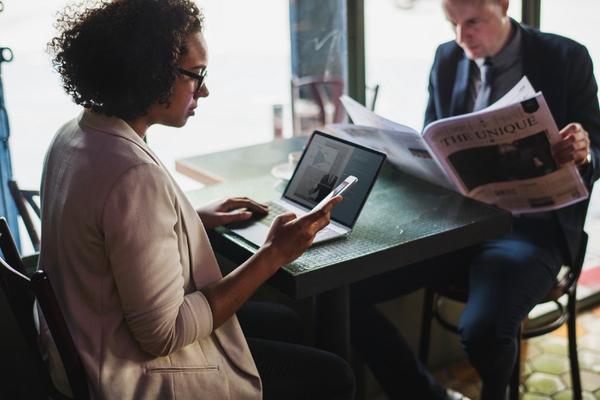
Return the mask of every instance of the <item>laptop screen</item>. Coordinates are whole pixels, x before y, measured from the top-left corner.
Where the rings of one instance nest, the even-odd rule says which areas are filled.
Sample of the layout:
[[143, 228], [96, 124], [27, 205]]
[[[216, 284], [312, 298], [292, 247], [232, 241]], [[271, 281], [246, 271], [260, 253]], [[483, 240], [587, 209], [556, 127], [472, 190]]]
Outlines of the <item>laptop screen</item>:
[[332, 213], [332, 219], [337, 222], [349, 227], [353, 226], [370, 192], [385, 158], [385, 154], [320, 132], [315, 131], [311, 137], [301, 158], [284, 192], [283, 197], [311, 209], [339, 183], [352, 174], [359, 179], [343, 196], [344, 200], [334, 207]]

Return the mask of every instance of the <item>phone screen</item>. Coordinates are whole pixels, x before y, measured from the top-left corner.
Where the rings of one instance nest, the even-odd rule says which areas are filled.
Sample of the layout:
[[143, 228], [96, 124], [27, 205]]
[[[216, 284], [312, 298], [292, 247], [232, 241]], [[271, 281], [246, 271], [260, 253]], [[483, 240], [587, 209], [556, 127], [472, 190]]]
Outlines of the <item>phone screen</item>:
[[350, 184], [349, 182], [345, 180], [336, 187], [331, 193], [329, 197], [334, 197], [339, 194]]
[[343, 193], [355, 183], [359, 180], [354, 176], [350, 175], [339, 184], [314, 207], [313, 210], [321, 208], [330, 199], [334, 197]]

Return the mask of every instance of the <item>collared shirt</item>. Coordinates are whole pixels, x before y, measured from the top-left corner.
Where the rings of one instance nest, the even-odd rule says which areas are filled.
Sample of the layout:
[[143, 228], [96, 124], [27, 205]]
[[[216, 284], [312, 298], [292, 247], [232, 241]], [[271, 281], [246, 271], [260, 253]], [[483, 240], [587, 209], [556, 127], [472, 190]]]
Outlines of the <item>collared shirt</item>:
[[[521, 33], [518, 24], [515, 20], [511, 19], [511, 36], [508, 42], [499, 53], [490, 58], [493, 66], [492, 91], [491, 89], [490, 104], [491, 104], [499, 99], [511, 89], [523, 77], [523, 70], [521, 50]], [[467, 98], [467, 109], [469, 112], [473, 110], [476, 98], [481, 86], [481, 67], [485, 61], [484, 57], [470, 61], [474, 64], [470, 67], [469, 88], [469, 94]]]

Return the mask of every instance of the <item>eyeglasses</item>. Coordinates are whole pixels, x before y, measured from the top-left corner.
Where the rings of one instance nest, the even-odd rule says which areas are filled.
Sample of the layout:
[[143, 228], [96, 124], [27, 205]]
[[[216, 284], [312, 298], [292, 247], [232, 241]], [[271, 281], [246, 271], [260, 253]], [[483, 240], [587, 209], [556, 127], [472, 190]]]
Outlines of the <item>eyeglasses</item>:
[[202, 68], [202, 69], [199, 74], [192, 72], [182, 68], [178, 68], [179, 73], [180, 73], [195, 80], [196, 82], [194, 92], [197, 95], [199, 92], [204, 83], [204, 81], [207, 75], [207, 69], [206, 67]]

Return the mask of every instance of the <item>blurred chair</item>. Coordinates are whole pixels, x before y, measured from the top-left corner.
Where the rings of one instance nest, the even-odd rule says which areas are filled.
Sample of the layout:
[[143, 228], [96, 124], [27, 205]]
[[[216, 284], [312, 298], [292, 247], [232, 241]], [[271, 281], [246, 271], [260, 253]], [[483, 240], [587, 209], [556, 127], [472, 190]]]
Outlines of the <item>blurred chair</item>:
[[323, 126], [327, 124], [341, 122], [344, 117], [343, 107], [339, 98], [344, 92], [344, 80], [339, 77], [308, 76], [300, 78], [293, 78], [291, 82], [293, 127], [295, 136], [308, 135], [316, 128]]
[[[295, 78], [291, 80], [293, 129], [295, 136], [310, 135], [314, 129], [330, 123], [335, 123], [344, 122], [345, 114], [340, 98], [344, 93], [345, 81], [339, 77], [307, 76], [300, 78]], [[375, 110], [380, 84], [366, 87], [367, 92], [372, 92], [368, 106], [371, 111]]]
[[26, 190], [20, 189], [16, 181], [12, 180], [8, 180], [8, 185], [19, 214], [24, 224], [33, 247], [36, 252], [40, 250], [40, 240], [38, 231], [35, 224], [34, 224], [31, 212], [33, 212], [36, 216], [38, 221], [41, 219], [41, 214], [38, 202], [40, 196], [40, 192], [36, 190]]
[[20, 330], [35, 359], [39, 374], [42, 378], [48, 396], [53, 399], [64, 400], [69, 398], [57, 390], [52, 383], [48, 369], [38, 346], [37, 322], [34, 313], [35, 306], [34, 299], [38, 303], [42, 311], [59, 353], [70, 385], [75, 399], [88, 400], [89, 396], [88, 386], [84, 368], [64, 319], [48, 277], [44, 271], [39, 269], [28, 277], [22, 260], [20, 256], [6, 220], [0, 217], [0, 246], [3, 256], [0, 260], [0, 286], [3, 291]]
[[367, 86], [366, 88], [368, 93], [369, 91], [372, 92], [369, 104], [369, 108], [371, 111], [375, 111], [376, 104], [380, 87], [379, 83], [374, 85], [375, 86]]
[[[551, 332], [559, 328], [566, 322], [568, 334], [568, 347], [573, 399], [582, 400], [582, 391], [577, 350], [576, 338], [576, 298], [577, 282], [582, 270], [588, 239], [587, 232], [583, 232], [579, 250], [573, 265], [567, 267], [567, 271], [562, 278], [558, 279], [554, 286], [539, 304], [552, 303], [556, 306], [556, 317], [549, 322], [530, 328], [523, 322], [518, 333], [517, 350], [517, 361], [513, 370], [510, 386], [510, 400], [518, 400], [519, 396], [521, 357], [521, 340], [540, 336]], [[419, 357], [423, 363], [427, 364], [431, 331], [431, 319], [437, 320], [443, 328], [459, 335], [458, 327], [446, 319], [439, 310], [444, 298], [465, 303], [468, 297], [468, 289], [460, 287], [447, 287], [445, 288], [426, 288], [422, 313], [421, 332], [419, 347]], [[561, 304], [558, 299], [567, 294], [567, 303], [566, 307]]]

